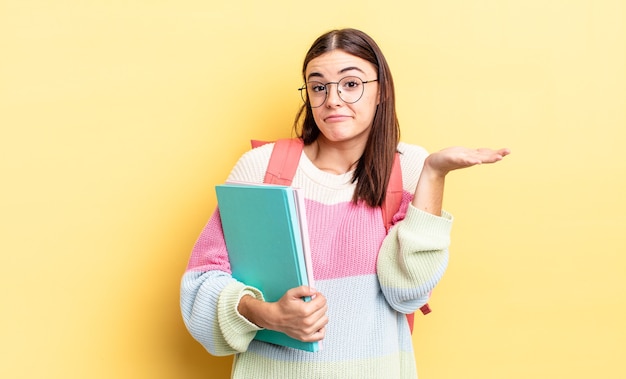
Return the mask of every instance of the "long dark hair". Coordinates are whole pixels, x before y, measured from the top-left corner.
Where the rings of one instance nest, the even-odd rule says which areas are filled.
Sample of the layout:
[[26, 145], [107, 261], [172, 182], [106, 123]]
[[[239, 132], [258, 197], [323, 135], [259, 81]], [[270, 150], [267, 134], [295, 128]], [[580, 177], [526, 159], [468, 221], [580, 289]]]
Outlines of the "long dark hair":
[[[370, 62], [377, 70], [380, 95], [380, 102], [377, 107], [372, 126], [363, 154], [357, 164], [352, 181], [357, 183], [353, 199], [355, 203], [362, 199], [370, 206], [375, 207], [382, 205], [387, 188], [395, 154], [400, 136], [399, 124], [395, 109], [395, 92], [391, 72], [382, 52], [374, 40], [363, 32], [355, 29], [342, 29], [329, 31], [318, 38], [312, 45], [305, 57], [302, 70], [303, 77], [305, 82], [306, 68], [310, 61], [323, 54], [337, 49]], [[310, 105], [307, 101], [300, 109], [296, 116], [294, 127], [296, 134], [303, 139], [305, 145], [311, 144], [318, 138], [320, 131], [314, 120]], [[300, 131], [298, 126], [303, 118]]]

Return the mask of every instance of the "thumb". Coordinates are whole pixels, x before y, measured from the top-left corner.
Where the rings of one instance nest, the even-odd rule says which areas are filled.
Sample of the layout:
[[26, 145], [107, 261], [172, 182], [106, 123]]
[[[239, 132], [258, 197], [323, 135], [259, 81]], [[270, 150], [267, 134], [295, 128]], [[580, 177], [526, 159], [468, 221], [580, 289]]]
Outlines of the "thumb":
[[292, 289], [289, 291], [291, 296], [294, 298], [311, 297], [315, 296], [317, 292], [315, 289], [308, 286], [301, 286]]

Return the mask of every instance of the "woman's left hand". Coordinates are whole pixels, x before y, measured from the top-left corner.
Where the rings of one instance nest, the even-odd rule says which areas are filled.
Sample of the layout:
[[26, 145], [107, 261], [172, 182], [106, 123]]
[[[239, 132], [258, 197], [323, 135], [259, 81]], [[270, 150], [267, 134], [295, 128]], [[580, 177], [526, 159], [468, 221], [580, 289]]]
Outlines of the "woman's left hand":
[[506, 155], [510, 154], [510, 150], [506, 148], [496, 150], [487, 148], [473, 149], [462, 147], [450, 147], [431, 154], [426, 159], [416, 188], [412, 205], [417, 208], [426, 212], [437, 215], [441, 215], [443, 199], [444, 185], [446, 175], [451, 171], [474, 166], [486, 163], [494, 163], [503, 159]]
[[510, 150], [506, 148], [496, 150], [488, 148], [471, 149], [464, 147], [449, 147], [429, 155], [425, 162], [425, 169], [434, 172], [441, 176], [444, 176], [451, 171], [485, 163], [494, 163], [503, 159], [506, 155], [510, 154]]

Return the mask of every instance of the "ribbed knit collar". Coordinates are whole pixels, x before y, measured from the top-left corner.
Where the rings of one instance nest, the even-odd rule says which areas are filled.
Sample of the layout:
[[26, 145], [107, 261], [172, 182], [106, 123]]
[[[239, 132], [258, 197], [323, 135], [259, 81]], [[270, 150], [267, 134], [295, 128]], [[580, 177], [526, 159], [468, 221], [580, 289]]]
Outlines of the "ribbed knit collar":
[[329, 188], [338, 189], [344, 189], [353, 186], [352, 179], [354, 173], [354, 169], [344, 174], [334, 174], [318, 169], [303, 151], [300, 162], [300, 168], [302, 171], [308, 178], [316, 183]]

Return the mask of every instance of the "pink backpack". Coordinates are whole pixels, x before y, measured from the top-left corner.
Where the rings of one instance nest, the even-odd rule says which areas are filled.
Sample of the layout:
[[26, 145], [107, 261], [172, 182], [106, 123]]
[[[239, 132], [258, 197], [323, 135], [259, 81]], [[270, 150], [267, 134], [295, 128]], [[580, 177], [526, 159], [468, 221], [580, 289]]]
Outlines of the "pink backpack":
[[[290, 186], [297, 169], [303, 146], [303, 141], [299, 138], [293, 138], [289, 139], [278, 139], [275, 143], [266, 172], [263, 183], [285, 185]], [[383, 218], [387, 232], [392, 225], [392, 219], [399, 208], [401, 203], [403, 190], [402, 183], [402, 175], [399, 157], [399, 153], [396, 153], [388, 187], [385, 198], [381, 207]], [[411, 333], [413, 329], [414, 319], [414, 314], [406, 314]], [[251, 144], [253, 148], [266, 144], [268, 141], [252, 140]], [[431, 312], [429, 305], [425, 304], [420, 308], [421, 312], [425, 315]]]

